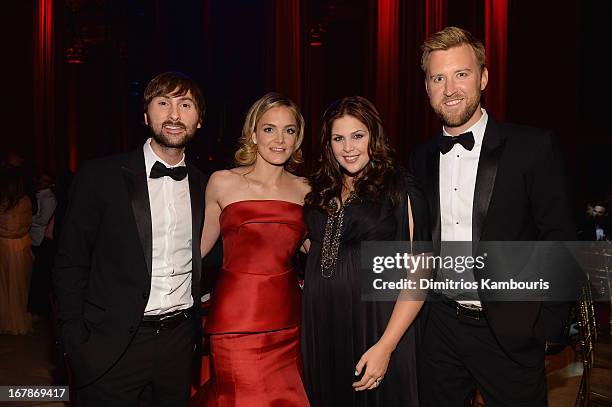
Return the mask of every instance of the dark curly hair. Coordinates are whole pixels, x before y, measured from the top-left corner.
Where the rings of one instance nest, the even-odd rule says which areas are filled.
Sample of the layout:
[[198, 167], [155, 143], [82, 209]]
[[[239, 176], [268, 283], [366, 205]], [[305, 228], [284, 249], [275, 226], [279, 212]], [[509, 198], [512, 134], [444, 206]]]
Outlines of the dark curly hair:
[[366, 126], [370, 136], [368, 150], [370, 161], [357, 177], [354, 183], [354, 191], [360, 200], [376, 201], [383, 197], [388, 197], [395, 203], [399, 200], [400, 196], [393, 155], [393, 151], [388, 142], [379, 113], [371, 102], [362, 96], [352, 96], [343, 98], [332, 103], [326, 110], [324, 114], [320, 140], [321, 150], [316, 171], [308, 178], [312, 189], [305, 198], [305, 203], [318, 208], [330, 214], [335, 212], [338, 207], [334, 202], [341, 199], [344, 175], [341, 167], [334, 156], [331, 145], [331, 131], [334, 121], [346, 115], [354, 117]]

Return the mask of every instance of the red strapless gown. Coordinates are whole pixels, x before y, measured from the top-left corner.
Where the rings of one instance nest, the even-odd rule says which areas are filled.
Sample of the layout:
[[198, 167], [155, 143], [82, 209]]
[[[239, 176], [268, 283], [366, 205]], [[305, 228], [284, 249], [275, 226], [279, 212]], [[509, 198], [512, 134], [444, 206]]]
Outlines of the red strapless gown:
[[302, 381], [302, 369], [299, 342], [299, 332], [301, 308], [301, 293], [292, 264], [293, 258], [306, 233], [302, 206], [290, 202], [273, 200], [247, 200], [226, 205], [220, 216], [220, 222], [224, 254], [223, 267], [212, 296], [210, 309], [205, 328], [210, 337], [213, 377], [204, 390], [202, 406], [284, 407], [309, 405]]

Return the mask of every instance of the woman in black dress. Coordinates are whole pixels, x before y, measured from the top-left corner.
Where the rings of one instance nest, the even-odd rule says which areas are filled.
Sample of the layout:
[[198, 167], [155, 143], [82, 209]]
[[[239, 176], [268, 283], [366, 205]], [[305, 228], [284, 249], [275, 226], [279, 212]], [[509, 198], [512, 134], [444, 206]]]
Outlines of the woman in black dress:
[[396, 167], [377, 111], [369, 101], [361, 97], [348, 97], [333, 103], [325, 112], [321, 134], [321, 153], [319, 167], [311, 179], [312, 190], [305, 198], [305, 219], [309, 233], [310, 245], [306, 264], [303, 306], [302, 347], [306, 390], [312, 407], [333, 406], [397, 406], [408, 407], [417, 405], [416, 359], [414, 329], [410, 328], [422, 305], [422, 301], [363, 301], [359, 274], [361, 241], [409, 241], [411, 222], [414, 241], [429, 239], [428, 212], [426, 201], [408, 173]]

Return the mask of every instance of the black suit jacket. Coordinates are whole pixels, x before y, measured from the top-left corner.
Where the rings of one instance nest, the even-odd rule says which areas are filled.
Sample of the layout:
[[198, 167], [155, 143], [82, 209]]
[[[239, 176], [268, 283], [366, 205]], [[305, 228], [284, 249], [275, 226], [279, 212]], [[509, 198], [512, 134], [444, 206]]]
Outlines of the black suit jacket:
[[[132, 152], [95, 160], [84, 164], [77, 173], [72, 184], [68, 209], [65, 218], [53, 275], [58, 308], [58, 320], [63, 341], [76, 385], [80, 387], [92, 382], [105, 373], [118, 359], [128, 346], [143, 316], [150, 292], [152, 265], [152, 224], [143, 149]], [[193, 251], [192, 292], [195, 308], [199, 311], [201, 270], [200, 242], [203, 224], [205, 176], [193, 165], [187, 164], [192, 214]], [[199, 332], [200, 322], [194, 317], [194, 329]]]
[[[550, 132], [523, 126], [498, 123], [489, 115], [479, 159], [475, 187], [472, 218], [472, 242], [485, 241], [574, 241], [576, 235], [569, 204], [560, 150], [554, 137]], [[489, 302], [482, 300], [483, 306], [489, 325], [502, 347], [511, 358], [524, 365], [532, 365], [543, 357], [545, 336], [558, 334], [551, 332], [562, 329], [565, 316], [566, 307], [538, 302]], [[411, 168], [418, 181], [427, 194], [430, 207], [432, 233], [435, 248], [439, 250], [441, 237], [440, 199], [439, 190], [439, 151], [434, 137], [414, 151], [411, 157]], [[486, 268], [481, 271], [475, 268], [475, 279], [486, 278]], [[422, 316], [425, 330], [428, 310], [426, 306]], [[545, 321], [542, 314], [550, 314], [546, 308], [554, 310], [549, 316], [549, 321]]]

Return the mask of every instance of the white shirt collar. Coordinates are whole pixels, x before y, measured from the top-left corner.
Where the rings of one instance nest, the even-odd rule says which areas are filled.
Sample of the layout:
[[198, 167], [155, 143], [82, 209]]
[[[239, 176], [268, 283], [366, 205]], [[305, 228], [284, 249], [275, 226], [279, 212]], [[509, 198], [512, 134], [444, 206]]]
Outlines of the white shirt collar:
[[[481, 108], [482, 115], [480, 119], [473, 125], [464, 132], [468, 132], [470, 131], [473, 133], [475, 144], [475, 146], [480, 146], [483, 140], [486, 127], [488, 120], [488, 115], [485, 109]], [[443, 136], [451, 136], [443, 126]]]
[[152, 168], [156, 161], [158, 161], [165, 165], [166, 167], [170, 168], [182, 166], [185, 166], [185, 156], [184, 152], [180, 162], [174, 165], [171, 165], [166, 162], [155, 153], [150, 145], [152, 138], [148, 138], [143, 147], [145, 162], [146, 174], [149, 175]]

